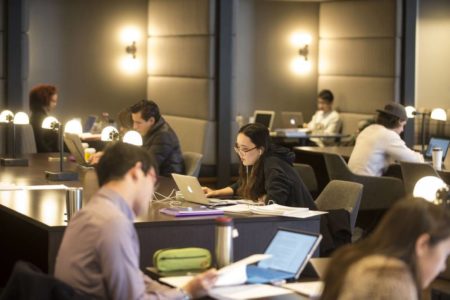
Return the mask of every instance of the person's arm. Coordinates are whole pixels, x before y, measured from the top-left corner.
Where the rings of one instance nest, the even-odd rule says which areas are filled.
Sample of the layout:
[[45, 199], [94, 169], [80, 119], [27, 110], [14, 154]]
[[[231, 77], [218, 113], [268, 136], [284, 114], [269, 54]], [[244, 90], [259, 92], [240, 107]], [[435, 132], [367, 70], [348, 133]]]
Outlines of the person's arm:
[[386, 151], [391, 158], [396, 161], [417, 162], [424, 162], [423, 156], [419, 153], [414, 151], [407, 147], [404, 141], [394, 132], [387, 142], [387, 146]]
[[266, 193], [266, 197], [267, 201], [271, 200], [278, 204], [283, 205], [288, 205], [288, 199], [290, 191], [290, 186], [291, 182], [286, 175], [281, 169], [277, 168], [269, 168], [263, 172], [265, 172], [265, 182], [264, 182]]
[[232, 187], [226, 187], [221, 189], [215, 190], [213, 190], [207, 187], [203, 187], [203, 190], [207, 197], [213, 197], [226, 196], [230, 196], [234, 195], [234, 191]]
[[312, 117], [311, 121], [309, 123], [305, 123], [304, 127], [310, 129], [311, 131], [315, 130], [317, 121], [316, 118], [317, 120], [317, 113], [319, 112], [316, 112]]
[[328, 119], [327, 125], [324, 129], [324, 132], [327, 133], [336, 133], [340, 130], [341, 124], [339, 114], [335, 112], [332, 112], [329, 117], [329, 121]]

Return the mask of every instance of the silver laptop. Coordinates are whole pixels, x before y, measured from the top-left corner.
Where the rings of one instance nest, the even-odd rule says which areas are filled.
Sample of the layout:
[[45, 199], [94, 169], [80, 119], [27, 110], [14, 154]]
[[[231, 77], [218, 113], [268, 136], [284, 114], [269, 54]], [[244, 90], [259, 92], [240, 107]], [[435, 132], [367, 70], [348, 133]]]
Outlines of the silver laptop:
[[93, 168], [93, 166], [87, 163], [84, 158], [84, 149], [82, 145], [80, 137], [76, 134], [69, 133], [65, 133], [64, 136], [64, 141], [71, 154], [75, 159], [78, 164], [79, 165], [86, 168]]
[[247, 283], [279, 283], [286, 280], [294, 280], [298, 279], [301, 273], [316, 250], [320, 243], [322, 236], [318, 233], [310, 233], [293, 229], [279, 228], [263, 254], [271, 254], [270, 258], [259, 262], [256, 266], [252, 265], [247, 266]]
[[302, 112], [281, 112], [282, 122], [282, 127], [285, 128], [302, 128], [303, 126], [304, 121]]
[[202, 189], [197, 177], [172, 173], [172, 176], [178, 188], [182, 194], [185, 200], [190, 202], [204, 205], [209, 206], [214, 206], [235, 204], [238, 203], [236, 200], [227, 200], [221, 199], [207, 198], [205, 194]]

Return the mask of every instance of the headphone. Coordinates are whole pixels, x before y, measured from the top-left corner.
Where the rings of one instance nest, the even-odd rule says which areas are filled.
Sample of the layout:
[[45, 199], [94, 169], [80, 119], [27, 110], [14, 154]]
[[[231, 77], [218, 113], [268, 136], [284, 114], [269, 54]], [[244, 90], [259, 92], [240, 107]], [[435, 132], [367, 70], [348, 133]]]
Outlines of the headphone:
[[262, 155], [262, 150], [259, 150], [259, 154]]

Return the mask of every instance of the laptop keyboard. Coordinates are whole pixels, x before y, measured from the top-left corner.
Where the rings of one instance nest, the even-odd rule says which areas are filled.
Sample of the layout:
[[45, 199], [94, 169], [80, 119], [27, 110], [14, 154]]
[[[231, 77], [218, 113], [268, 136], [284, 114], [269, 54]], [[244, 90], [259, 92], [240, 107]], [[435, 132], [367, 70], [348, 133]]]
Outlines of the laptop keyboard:
[[283, 280], [288, 279], [294, 278], [294, 274], [284, 272], [270, 269], [261, 268], [254, 265], [249, 265], [246, 270], [247, 274], [247, 282], [250, 283], [272, 283]]

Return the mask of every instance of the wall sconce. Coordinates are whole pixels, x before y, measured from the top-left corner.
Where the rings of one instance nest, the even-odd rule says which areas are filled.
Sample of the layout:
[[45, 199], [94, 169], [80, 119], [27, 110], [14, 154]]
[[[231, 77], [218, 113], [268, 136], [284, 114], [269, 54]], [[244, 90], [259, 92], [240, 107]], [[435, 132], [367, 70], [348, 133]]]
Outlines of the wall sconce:
[[27, 114], [23, 112], [17, 112], [15, 116], [10, 110], [4, 110], [0, 115], [0, 123], [7, 123], [11, 126], [12, 130], [12, 150], [10, 154], [11, 158], [1, 158], [0, 163], [4, 166], [28, 166], [28, 159], [24, 158], [16, 158], [16, 125], [24, 125], [29, 124], [29, 118]]
[[413, 118], [417, 115], [421, 115], [422, 116], [421, 123], [421, 151], [423, 155], [425, 152], [425, 119], [428, 115], [430, 119], [441, 121], [445, 121], [447, 120], [447, 116], [445, 110], [441, 108], [436, 108], [431, 111], [431, 113], [429, 112], [419, 112], [412, 106], [407, 106], [405, 108], [407, 115], [408, 118]]
[[111, 126], [108, 126], [104, 128], [101, 133], [101, 141], [119, 141], [119, 133], [117, 129], [115, 127]]
[[[59, 171], [55, 172], [45, 171], [45, 175], [47, 180], [56, 181], [71, 181], [78, 180], [78, 173], [75, 172], [63, 171], [63, 160], [64, 142], [63, 135], [64, 129], [64, 125], [55, 118], [51, 116], [43, 119], [42, 128], [46, 129], [57, 130], [58, 132], [59, 156]], [[81, 123], [80, 126], [81, 128]]]
[[142, 136], [136, 131], [131, 130], [131, 131], [126, 132], [123, 138], [123, 142], [138, 146], [142, 146], [143, 144]]
[[136, 59], [136, 54], [137, 50], [136, 43], [134, 40], [131, 45], [127, 46], [125, 49], [127, 54], [129, 54], [134, 58], [132, 59]]
[[137, 54], [138, 49], [137, 44], [140, 38], [140, 30], [136, 27], [127, 27], [123, 28], [120, 34], [120, 38], [125, 47], [126, 56], [122, 58], [120, 62], [120, 66], [122, 70], [129, 74], [133, 74], [137, 72], [140, 68], [140, 62], [138, 61]]
[[312, 40], [311, 36], [307, 34], [302, 34], [294, 33], [291, 37], [291, 42], [294, 47], [298, 48], [298, 57], [294, 58], [291, 63], [291, 67], [294, 72], [300, 74], [304, 74], [310, 72], [312, 67], [309, 58], [309, 46]]

